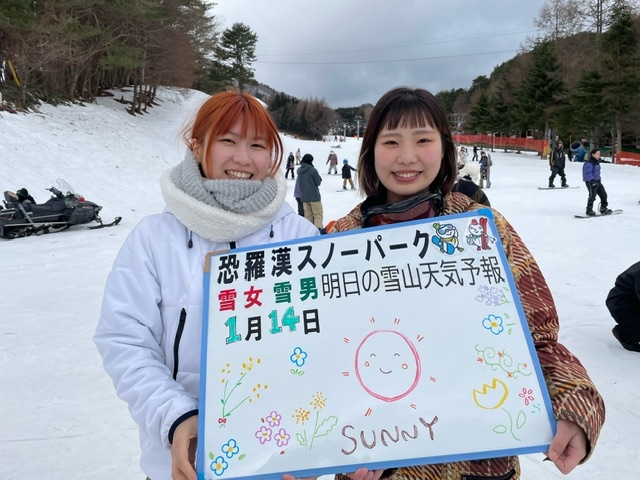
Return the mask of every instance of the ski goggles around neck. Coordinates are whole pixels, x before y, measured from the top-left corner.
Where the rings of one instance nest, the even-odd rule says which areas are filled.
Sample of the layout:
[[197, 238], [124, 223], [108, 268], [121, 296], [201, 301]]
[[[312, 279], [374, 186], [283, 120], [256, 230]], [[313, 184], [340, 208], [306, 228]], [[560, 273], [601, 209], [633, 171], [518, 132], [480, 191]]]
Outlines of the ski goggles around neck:
[[443, 211], [443, 197], [439, 190], [436, 192], [425, 192], [410, 198], [393, 203], [373, 206], [362, 212], [361, 225], [365, 228], [392, 224], [409, 221], [436, 217], [442, 215]]

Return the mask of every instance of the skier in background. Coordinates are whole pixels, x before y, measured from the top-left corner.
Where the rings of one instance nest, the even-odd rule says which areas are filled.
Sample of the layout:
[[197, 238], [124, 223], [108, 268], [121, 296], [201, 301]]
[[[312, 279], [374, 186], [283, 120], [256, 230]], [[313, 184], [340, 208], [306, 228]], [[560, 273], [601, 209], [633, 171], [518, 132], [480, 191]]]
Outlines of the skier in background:
[[480, 179], [479, 184], [480, 188], [484, 188], [484, 182], [486, 179], [486, 188], [490, 188], [491, 184], [490, 175], [490, 170], [492, 165], [492, 161], [490, 156], [483, 151], [481, 153], [479, 162], [480, 166]]
[[333, 169], [334, 174], [338, 174], [337, 170], [338, 158], [334, 151], [332, 150], [331, 150], [328, 157], [326, 164], [328, 164], [329, 165], [328, 174], [332, 174], [331, 173]]
[[290, 173], [293, 180], [294, 178], [295, 180], [295, 173], [294, 169], [295, 167], [294, 163], [295, 161], [294, 157], [293, 152], [290, 152], [286, 162], [286, 167], [285, 178], [288, 178]]
[[611, 214], [612, 210], [608, 208], [608, 204], [607, 193], [601, 181], [601, 153], [599, 148], [593, 148], [590, 152], [589, 159], [583, 165], [583, 179], [588, 191], [588, 198], [586, 210], [586, 215], [591, 216], [595, 216], [596, 214], [593, 209], [593, 205], [596, 195], [600, 198], [600, 214], [605, 215]]
[[565, 161], [566, 159], [563, 147], [563, 143], [560, 141], [558, 141], [556, 146], [553, 150], [551, 154], [549, 162], [550, 162], [551, 176], [549, 177], [549, 181], [548, 185], [551, 189], [555, 187], [554, 182], [556, 175], [559, 175], [561, 179], [561, 188], [567, 188], [568, 186], [566, 181], [565, 168]]
[[347, 181], [350, 185], [352, 190], [356, 189], [355, 188], [353, 180], [352, 181], [351, 171], [355, 171], [357, 170], [350, 165], [349, 166], [348, 159], [344, 159], [343, 162], [342, 172], [343, 186], [343, 190], [346, 190]]

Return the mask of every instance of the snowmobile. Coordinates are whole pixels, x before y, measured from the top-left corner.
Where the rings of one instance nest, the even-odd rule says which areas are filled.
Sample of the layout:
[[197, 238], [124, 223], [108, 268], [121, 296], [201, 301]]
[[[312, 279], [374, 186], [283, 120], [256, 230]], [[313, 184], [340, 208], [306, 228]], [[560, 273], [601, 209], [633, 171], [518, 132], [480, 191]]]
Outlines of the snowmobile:
[[54, 187], [46, 189], [52, 193], [52, 197], [43, 204], [37, 204], [30, 201], [23, 201], [22, 197], [11, 191], [4, 191], [4, 209], [0, 209], [0, 238], [9, 239], [58, 232], [67, 229], [72, 226], [90, 223], [96, 221], [98, 225], [86, 227], [92, 229], [108, 227], [116, 225], [120, 222], [121, 217], [117, 217], [110, 223], [104, 224], [99, 214], [102, 207], [92, 202], [86, 200], [80, 195], [76, 194], [74, 190], [68, 183], [61, 179], [57, 179], [58, 188]]

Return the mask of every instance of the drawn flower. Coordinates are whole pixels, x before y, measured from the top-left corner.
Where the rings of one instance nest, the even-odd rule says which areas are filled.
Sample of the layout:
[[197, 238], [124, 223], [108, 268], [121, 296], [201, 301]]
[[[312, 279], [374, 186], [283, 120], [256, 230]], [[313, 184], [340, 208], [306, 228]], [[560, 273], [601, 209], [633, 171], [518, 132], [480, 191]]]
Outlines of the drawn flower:
[[292, 416], [296, 420], [296, 424], [300, 423], [304, 426], [305, 421], [308, 421], [310, 417], [310, 411], [306, 410], [302, 408], [297, 408]]
[[482, 324], [484, 328], [491, 331], [494, 335], [498, 335], [504, 330], [503, 321], [501, 317], [492, 314], [483, 320]]
[[534, 400], [532, 389], [529, 389], [523, 388], [521, 393], [519, 393], [519, 397], [520, 397], [524, 399], [525, 406], [528, 406], [530, 402]]
[[222, 452], [226, 455], [226, 457], [230, 459], [234, 457], [233, 456], [239, 452], [239, 448], [236, 443], [235, 439], [229, 439], [229, 441], [221, 447]]
[[483, 348], [477, 345], [475, 348], [480, 355], [477, 360], [478, 362], [483, 363], [494, 371], [501, 370], [506, 374], [507, 378], [516, 378], [521, 375], [526, 376], [530, 376], [533, 372], [528, 371], [528, 367], [527, 363], [516, 363], [510, 355], [503, 350], [496, 352], [495, 348], [489, 347]]
[[261, 444], [265, 444], [267, 442], [271, 440], [272, 433], [271, 429], [265, 426], [261, 426], [261, 428], [255, 433], [256, 439], [257, 437]]
[[484, 285], [478, 286], [479, 295], [474, 298], [480, 302], [484, 302], [488, 306], [496, 306], [501, 305], [508, 302], [504, 293], [495, 287], [491, 287]]
[[273, 427], [281, 425], [280, 424], [281, 418], [282, 418], [280, 414], [275, 411], [273, 411], [267, 416], [266, 420], [269, 425], [269, 426]]
[[[252, 357], [249, 357], [248, 361], [242, 363], [242, 366], [245, 370], [250, 371], [253, 369], [254, 365], [254, 361]], [[261, 363], [261, 359], [257, 358], [256, 363], [260, 364]]]
[[[223, 378], [222, 383], [224, 386], [222, 397], [220, 400], [222, 405], [222, 411], [218, 421], [222, 428], [226, 420], [232, 413], [246, 402], [252, 403], [254, 398], [259, 399], [261, 389], [267, 389], [269, 385], [257, 383], [253, 388], [251, 394], [247, 395], [245, 391], [237, 389], [242, 385], [246, 378], [256, 365], [262, 363], [260, 358], [256, 359], [254, 365], [254, 359], [250, 356], [247, 361], [242, 363], [242, 368], [238, 379], [233, 383], [229, 382], [228, 379]], [[228, 363], [224, 370], [223, 368], [223, 373], [228, 373], [231, 371]]]
[[287, 446], [289, 442], [290, 436], [283, 427], [273, 436], [276, 441], [278, 447], [282, 447]]
[[482, 388], [473, 390], [473, 397], [475, 402], [480, 408], [492, 410], [501, 407], [507, 399], [509, 390], [506, 384], [502, 381], [496, 378], [493, 378], [491, 384], [482, 384]]
[[326, 399], [323, 395], [322, 392], [316, 392], [312, 397], [312, 402], [310, 402], [310, 403], [315, 410], [319, 410], [323, 408], [326, 404], [327, 400]]
[[[311, 419], [311, 411], [301, 407], [296, 409], [292, 417], [296, 419], [296, 424], [302, 424], [302, 429], [295, 428], [293, 437], [301, 446], [313, 449], [314, 440], [328, 435], [335, 428], [338, 423], [338, 418], [332, 414], [322, 419], [320, 411], [329, 403], [321, 391], [312, 394], [312, 400], [310, 404], [316, 412]], [[304, 426], [306, 421], [310, 422], [308, 431]], [[282, 429], [279, 434], [286, 434]]]
[[295, 347], [291, 356], [290, 357], [291, 362], [296, 364], [298, 367], [302, 367], [305, 363], [308, 354], [299, 347]]
[[229, 466], [228, 464], [222, 456], [217, 456], [212, 462], [210, 466], [210, 469], [214, 472], [216, 476], [221, 476]]

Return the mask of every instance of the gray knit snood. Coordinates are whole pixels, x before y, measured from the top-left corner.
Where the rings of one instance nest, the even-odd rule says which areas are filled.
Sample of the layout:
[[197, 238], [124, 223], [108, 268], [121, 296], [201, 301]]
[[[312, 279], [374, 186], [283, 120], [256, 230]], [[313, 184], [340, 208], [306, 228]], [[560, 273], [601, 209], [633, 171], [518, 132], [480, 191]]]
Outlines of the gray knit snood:
[[269, 177], [262, 181], [234, 180], [208, 180], [201, 175], [193, 154], [188, 150], [184, 161], [172, 169], [164, 172], [160, 180], [162, 194], [171, 212], [186, 227], [206, 239], [216, 242], [225, 242], [236, 241], [254, 233], [261, 229], [272, 225], [285, 201], [287, 186], [283, 173], [279, 170], [273, 178]]
[[263, 209], [273, 201], [276, 196], [277, 190], [276, 180], [268, 176], [263, 180], [215, 180], [207, 179], [201, 175], [198, 164], [192, 152], [187, 150], [184, 160], [171, 170], [171, 178], [176, 187], [197, 200], [212, 206], [236, 213], [252, 213]]

